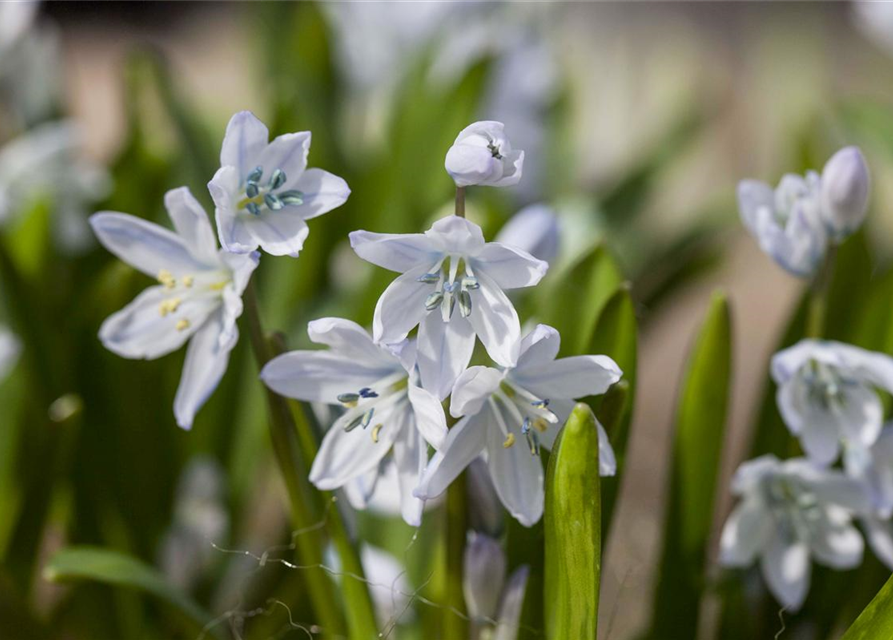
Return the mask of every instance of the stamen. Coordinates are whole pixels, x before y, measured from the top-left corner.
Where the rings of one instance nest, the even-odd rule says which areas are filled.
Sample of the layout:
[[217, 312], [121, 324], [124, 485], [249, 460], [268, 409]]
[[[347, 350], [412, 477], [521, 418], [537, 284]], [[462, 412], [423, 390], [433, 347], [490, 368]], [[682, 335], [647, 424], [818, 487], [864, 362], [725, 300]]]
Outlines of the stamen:
[[373, 398], [378, 397], [378, 393], [367, 387], [360, 389], [358, 393], [361, 397], [366, 398]]
[[529, 417], [525, 417], [522, 423], [521, 429], [521, 433], [525, 435], [530, 431], [530, 428], [531, 422]]
[[170, 313], [176, 312], [182, 301], [181, 298], [173, 298], [162, 301], [159, 306], [160, 315], [163, 317], [167, 316]]
[[459, 293], [459, 297], [460, 313], [462, 317], [467, 318], [471, 314], [472, 308], [472, 302], [470, 294], [464, 290]]
[[281, 210], [284, 206], [277, 196], [271, 193], [266, 193], [264, 196], [264, 201], [268, 208], [275, 211]]
[[190, 327], [190, 321], [184, 318], [178, 321], [175, 326], [178, 331], [184, 331]]
[[542, 433], [546, 432], [549, 426], [547, 421], [542, 418], [537, 417], [533, 422], [533, 425], [536, 430]]
[[507, 436], [502, 446], [506, 449], [510, 448], [515, 442], [515, 436], [514, 434], [510, 432]]
[[255, 198], [259, 193], [259, 189], [256, 183], [249, 183], [246, 187], [245, 193], [248, 198]]
[[170, 289], [174, 288], [176, 285], [176, 281], [172, 273], [165, 269], [161, 269], [156, 279], [167, 288]]
[[441, 306], [442, 318], [444, 322], [448, 322], [452, 316], [455, 309], [456, 298], [450, 293], [447, 293], [444, 297], [444, 301]]
[[443, 300], [444, 296], [443, 292], [439, 291], [435, 291], [426, 298], [425, 305], [427, 310], [431, 311], [439, 306]]
[[461, 283], [463, 288], [467, 290], [476, 290], [480, 288], [480, 284], [477, 278], [472, 276], [464, 276]]
[[258, 166], [253, 170], [251, 171], [247, 177], [246, 182], [249, 184], [257, 184], [263, 176], [263, 166]]
[[355, 393], [344, 393], [337, 396], [337, 400], [343, 405], [350, 408], [356, 407], [358, 403], [359, 398], [359, 394]]
[[252, 215], [256, 216], [260, 216], [260, 208], [255, 202], [250, 202], [245, 205], [245, 207]]
[[361, 424], [364, 429], [368, 427], [371, 422], [373, 416], [375, 411], [374, 406], [364, 413], [362, 417]]
[[374, 426], [371, 433], [371, 437], [374, 443], [379, 443], [379, 435], [384, 425], [380, 423]]
[[194, 276], [190, 276], [186, 275], [188, 276], [183, 276], [181, 280], [182, 280], [183, 285], [187, 288], [191, 288], [192, 287], [194, 282]]
[[284, 172], [277, 168], [274, 171], [270, 179], [269, 184], [269, 188], [273, 190], [279, 189], [286, 182], [287, 178]]
[[294, 206], [303, 204], [304, 193], [298, 190], [288, 190], [277, 195], [279, 199], [285, 206]]
[[545, 408], [549, 406], [550, 402], [549, 398], [544, 398], [544, 399], [532, 401], [531, 405], [537, 408]]
[[430, 272], [418, 277], [417, 282], [428, 284], [433, 284], [439, 281], [441, 275], [437, 272]]
[[540, 447], [539, 440], [536, 432], [527, 431], [525, 434], [529, 450], [532, 456], [539, 456]]

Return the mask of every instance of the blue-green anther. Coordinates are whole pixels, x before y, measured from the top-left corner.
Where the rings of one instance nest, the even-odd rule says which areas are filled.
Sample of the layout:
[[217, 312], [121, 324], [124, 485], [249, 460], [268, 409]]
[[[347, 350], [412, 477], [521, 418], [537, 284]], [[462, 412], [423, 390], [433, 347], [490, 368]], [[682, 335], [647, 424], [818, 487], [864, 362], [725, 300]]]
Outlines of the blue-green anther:
[[361, 424], [364, 418], [365, 414], [357, 417], [350, 421], [344, 428], [345, 432], [350, 432], [354, 429]]
[[426, 298], [425, 305], [426, 309], [430, 311], [436, 308], [440, 305], [443, 299], [443, 292], [439, 291], [435, 291]]
[[261, 166], [257, 166], [256, 168], [249, 173], [247, 177], [246, 182], [250, 184], [252, 183], [256, 185], [259, 182], [263, 175], [263, 169]]
[[479, 282], [477, 278], [472, 276], [464, 276], [461, 282], [462, 288], [468, 290], [476, 290], [480, 288]]
[[246, 204], [246, 208], [252, 215], [259, 216], [260, 214], [260, 210], [259, 206], [255, 203], [251, 202]]
[[256, 197], [259, 192], [258, 187], [256, 183], [248, 183], [245, 192], [247, 197], [252, 198]]
[[344, 393], [337, 396], [337, 400], [341, 403], [347, 405], [355, 405], [358, 401], [360, 396], [356, 393]]
[[288, 190], [278, 194], [279, 199], [285, 206], [295, 206], [303, 204], [304, 193], [298, 190]]
[[436, 272], [431, 273], [426, 273], [416, 279], [419, 282], [429, 284], [433, 284], [439, 281], [440, 275], [440, 274]]
[[274, 211], [277, 211], [283, 208], [283, 204], [277, 196], [271, 193], [266, 193], [264, 196], [264, 201], [268, 208]]
[[540, 445], [538, 436], [536, 432], [530, 430], [528, 425], [528, 431], [524, 433], [528, 446], [530, 452], [532, 456], [539, 456], [540, 450]]
[[459, 301], [460, 313], [463, 318], [467, 318], [471, 314], [472, 308], [472, 302], [470, 294], [464, 290], [459, 293]]
[[275, 169], [270, 179], [269, 183], [269, 187], [272, 191], [278, 189], [284, 185], [287, 179], [286, 175], [281, 169]]
[[363, 415], [361, 421], [362, 426], [364, 429], [368, 427], [373, 417], [374, 413], [374, 406], [367, 411]]

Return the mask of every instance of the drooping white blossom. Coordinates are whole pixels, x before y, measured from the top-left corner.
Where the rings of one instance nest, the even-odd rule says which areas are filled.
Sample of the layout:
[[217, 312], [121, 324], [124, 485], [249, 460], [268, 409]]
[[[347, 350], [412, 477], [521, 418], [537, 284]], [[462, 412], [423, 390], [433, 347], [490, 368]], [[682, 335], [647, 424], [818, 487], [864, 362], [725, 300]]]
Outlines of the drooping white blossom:
[[374, 478], [386, 456], [391, 456], [398, 472], [401, 508], [404, 521], [416, 526], [420, 523], [423, 503], [411, 494], [427, 461], [427, 443], [436, 448], [442, 446], [447, 432], [445, 416], [440, 401], [418, 385], [415, 370], [415, 344], [409, 340], [394, 346], [378, 346], [363, 328], [350, 321], [337, 318], [325, 318], [308, 323], [308, 334], [313, 342], [329, 346], [329, 350], [295, 351], [279, 356], [268, 363], [261, 372], [261, 379], [277, 393], [301, 400], [342, 405], [347, 409], [332, 425], [325, 437], [310, 472], [310, 480], [321, 490], [332, 490], [357, 480], [372, 477], [368, 490], [370, 494], [375, 491]]
[[18, 360], [21, 350], [21, 345], [17, 337], [5, 327], [0, 326], [0, 383], [7, 377]]
[[477, 185], [499, 187], [516, 185], [521, 179], [525, 152], [513, 149], [505, 133], [503, 123], [494, 121], [482, 121], [471, 124], [461, 131], [447, 153], [445, 161], [445, 168], [459, 188]]
[[[505, 508], [525, 526], [532, 526], [542, 516], [544, 503], [543, 468], [538, 454], [541, 446], [550, 448], [563, 422], [573, 409], [574, 399], [603, 393], [623, 375], [615, 362], [606, 356], [579, 356], [556, 359], [560, 344], [559, 332], [547, 325], [539, 325], [521, 341], [517, 366], [501, 370], [480, 366], [471, 367], [458, 378], [452, 394], [450, 412], [454, 417], [465, 416], [450, 430], [443, 448], [433, 456], [424, 473], [416, 495], [424, 499], [439, 495], [477, 457], [484, 454], [497, 492]], [[601, 425], [597, 424], [599, 433], [600, 474], [613, 476], [616, 466], [613, 450]]]
[[400, 273], [379, 298], [374, 317], [374, 340], [386, 344], [400, 342], [418, 324], [418, 362], [422, 385], [442, 399], [448, 395], [455, 379], [466, 369], [472, 355], [476, 335], [480, 338], [490, 357], [502, 366], [513, 366], [517, 359], [520, 334], [520, 323], [516, 310], [503, 290], [537, 285], [549, 266], [522, 250], [496, 242], [486, 243], [479, 226], [463, 218], [449, 216], [436, 222], [429, 231], [422, 234], [385, 234], [357, 231], [350, 233], [351, 246], [361, 258], [378, 266]]
[[109, 251], [138, 270], [157, 280], [157, 284], [146, 289], [125, 308], [106, 319], [98, 335], [106, 348], [125, 358], [152, 360], [172, 352], [189, 342], [182, 375], [174, 403], [174, 412], [178, 425], [185, 429], [191, 428], [195, 414], [214, 390], [225, 372], [231, 351], [238, 341], [237, 320], [243, 309], [241, 296], [259, 260], [258, 254], [237, 255], [218, 249], [211, 224], [205, 211], [185, 186], [168, 192], [165, 196], [165, 205], [175, 228], [174, 232], [153, 223], [124, 213], [102, 212], [92, 215], [90, 222], [98, 239]]
[[207, 186], [215, 203], [218, 232], [221, 244], [227, 250], [236, 253], [247, 253], [259, 248], [273, 255], [298, 256], [309, 231], [306, 221], [326, 213], [342, 205], [351, 192], [343, 179], [320, 169], [306, 169], [311, 140], [311, 132], [303, 132], [283, 134], [270, 141], [267, 127], [249, 111], [234, 114], [228, 125], [220, 153], [221, 167]]
[[745, 567], [759, 559], [762, 574], [770, 590], [778, 601], [789, 610], [796, 611], [802, 606], [809, 588], [812, 559], [835, 570], [852, 568], [861, 564], [864, 546], [863, 537], [853, 523], [853, 517], [871, 514], [870, 502], [862, 484], [838, 471], [824, 469], [803, 458], [780, 461], [772, 455], [768, 455], [743, 463], [732, 480], [732, 492], [741, 499], [726, 522], [722, 532], [720, 546], [720, 563], [726, 566]]
[[778, 386], [777, 399], [780, 412], [790, 432], [799, 438], [806, 454], [818, 463], [829, 464], [837, 458], [842, 442], [862, 447], [871, 447], [880, 435], [883, 421], [883, 407], [877, 389], [893, 392], [893, 357], [837, 342], [806, 339], [776, 354], [772, 359], [771, 370], [772, 376]]
[[534, 204], [521, 209], [504, 225], [495, 238], [496, 242], [522, 249], [533, 256], [550, 264], [554, 261], [558, 254], [560, 235], [560, 231], [558, 219], [553, 209], [545, 204]]
[[520, 615], [530, 568], [525, 564], [515, 570], [506, 581], [506, 557], [498, 541], [482, 533], [470, 532], [464, 555], [463, 592], [471, 624], [478, 629], [487, 629], [491, 635], [481, 634], [481, 637], [491, 637], [495, 640], [513, 640], [517, 638]]

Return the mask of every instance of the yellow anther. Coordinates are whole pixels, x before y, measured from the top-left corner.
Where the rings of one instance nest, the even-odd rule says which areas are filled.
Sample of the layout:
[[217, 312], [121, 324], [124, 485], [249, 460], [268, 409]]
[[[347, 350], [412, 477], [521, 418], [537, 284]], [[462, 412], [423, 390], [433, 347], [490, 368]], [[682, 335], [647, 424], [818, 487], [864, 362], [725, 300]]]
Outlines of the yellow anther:
[[185, 330], [190, 327], [190, 323], [189, 320], [185, 319], [181, 319], [175, 324], [177, 331], [181, 331]]
[[373, 429], [371, 433], [371, 437], [374, 443], [379, 443], [379, 435], [384, 425], [380, 423], [376, 425]]
[[172, 273], [167, 270], [163, 269], [159, 272], [157, 280], [167, 288], [172, 290], [176, 285], [176, 281]]
[[209, 288], [214, 291], [220, 291], [224, 289], [228, 283], [227, 281], [223, 281], [211, 284]]
[[533, 421], [533, 425], [539, 432], [543, 433], [546, 432], [548, 428], [548, 424], [546, 420], [542, 418], [537, 418]]
[[183, 285], [187, 288], [191, 288], [193, 285], [194, 281], [194, 277], [192, 276], [183, 276], [182, 281]]
[[182, 299], [177, 297], [178, 298], [173, 298], [162, 301], [159, 306], [159, 310], [162, 317], [164, 317], [170, 313], [176, 312], [182, 301]]
[[344, 407], [349, 408], [354, 408], [358, 406], [358, 400], [347, 400], [349, 401], [344, 401], [341, 403]]
[[513, 433], [509, 433], [506, 438], [503, 444], [503, 447], [507, 449], [511, 447], [515, 442], [515, 436]]

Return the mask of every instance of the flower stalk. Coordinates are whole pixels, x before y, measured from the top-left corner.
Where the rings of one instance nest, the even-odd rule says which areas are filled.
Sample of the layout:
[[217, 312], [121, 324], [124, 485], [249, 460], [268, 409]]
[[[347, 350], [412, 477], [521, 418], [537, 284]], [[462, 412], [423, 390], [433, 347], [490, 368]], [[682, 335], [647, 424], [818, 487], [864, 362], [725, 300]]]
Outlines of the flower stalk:
[[465, 216], [465, 188], [460, 186], [456, 186], [455, 205], [455, 215], [464, 218]]
[[822, 338], [825, 330], [825, 319], [827, 312], [827, 302], [828, 292], [833, 274], [836, 254], [836, 247], [831, 246], [825, 260], [810, 287], [810, 296], [807, 317], [805, 338]]
[[461, 473], [448, 488], [446, 509], [447, 521], [446, 544], [447, 589], [446, 593], [448, 606], [444, 609], [444, 638], [467, 638], [469, 633], [467, 620], [458, 614], [466, 611], [463, 588], [465, 546], [468, 527], [466, 481], [466, 473]]

